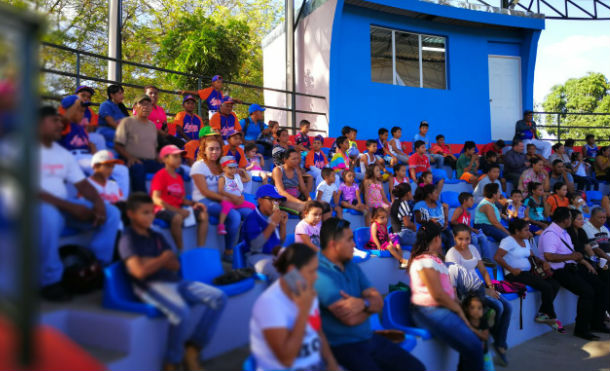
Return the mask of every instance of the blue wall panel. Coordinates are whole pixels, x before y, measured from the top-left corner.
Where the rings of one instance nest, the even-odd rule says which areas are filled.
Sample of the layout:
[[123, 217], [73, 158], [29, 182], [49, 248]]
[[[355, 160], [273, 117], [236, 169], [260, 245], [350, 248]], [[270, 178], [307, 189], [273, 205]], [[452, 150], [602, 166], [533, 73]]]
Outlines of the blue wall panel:
[[[444, 133], [449, 143], [460, 143], [466, 140], [474, 140], [478, 143], [489, 142], [491, 137], [489, 103], [488, 54], [515, 55], [522, 57], [524, 108], [531, 107], [533, 76], [538, 30], [500, 28], [464, 26], [421, 20], [362, 8], [351, 5], [344, 5], [338, 2], [331, 49], [330, 102], [330, 136], [338, 136], [342, 126], [347, 125], [357, 127], [359, 139], [376, 138], [378, 127], [402, 126], [404, 141], [411, 141], [421, 120], [427, 120], [430, 124], [429, 137], [434, 138], [437, 134]], [[446, 71], [448, 90], [406, 87], [371, 82], [370, 47], [370, 25], [386, 27], [399, 30], [438, 35], [447, 37]]]

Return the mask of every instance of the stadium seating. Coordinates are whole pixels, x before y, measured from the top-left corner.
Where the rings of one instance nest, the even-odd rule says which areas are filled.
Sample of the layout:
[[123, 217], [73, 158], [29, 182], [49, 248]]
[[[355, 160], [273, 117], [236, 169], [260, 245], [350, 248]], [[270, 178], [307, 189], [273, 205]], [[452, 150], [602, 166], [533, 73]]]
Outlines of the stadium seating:
[[149, 304], [141, 302], [134, 294], [130, 279], [127, 275], [126, 268], [123, 262], [119, 261], [112, 264], [104, 269], [104, 278], [105, 276], [102, 304], [105, 308], [144, 314], [150, 317], [159, 317], [163, 314], [153, 306]]
[[591, 206], [601, 205], [601, 201], [603, 196], [602, 192], [593, 190], [585, 191], [587, 203], [590, 207]]

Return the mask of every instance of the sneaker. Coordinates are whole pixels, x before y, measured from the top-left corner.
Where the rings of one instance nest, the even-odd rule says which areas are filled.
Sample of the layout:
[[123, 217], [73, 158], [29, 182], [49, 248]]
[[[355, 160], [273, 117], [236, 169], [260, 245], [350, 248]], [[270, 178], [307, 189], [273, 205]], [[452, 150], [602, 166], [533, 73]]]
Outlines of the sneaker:
[[561, 322], [559, 320], [555, 320], [555, 321], [551, 326], [553, 330], [558, 332], [559, 333], [564, 334], [567, 332], [565, 328], [563, 327]]
[[226, 229], [224, 224], [218, 224], [217, 229], [217, 233], [220, 235], [226, 235], [227, 233]]
[[60, 282], [58, 282], [53, 284], [45, 286], [41, 288], [40, 293], [43, 298], [48, 301], [57, 302], [64, 302], [68, 301], [72, 299], [72, 295], [62, 286]]
[[495, 324], [495, 320], [496, 312], [495, 310], [490, 308], [490, 309], [487, 310], [484, 315], [485, 318], [489, 328], [492, 328]]
[[552, 325], [556, 323], [556, 321], [555, 319], [551, 319], [547, 314], [542, 313], [538, 313], [535, 318], [535, 322], [540, 323], [548, 324]]
[[399, 268], [402, 269], [406, 269], [408, 265], [408, 260], [403, 260], [400, 264]]
[[497, 347], [495, 343], [493, 345], [496, 356], [497, 356], [495, 360], [498, 365], [502, 367], [507, 367], [508, 365], [508, 360], [506, 355], [506, 351], [502, 352], [500, 352], [499, 347]]

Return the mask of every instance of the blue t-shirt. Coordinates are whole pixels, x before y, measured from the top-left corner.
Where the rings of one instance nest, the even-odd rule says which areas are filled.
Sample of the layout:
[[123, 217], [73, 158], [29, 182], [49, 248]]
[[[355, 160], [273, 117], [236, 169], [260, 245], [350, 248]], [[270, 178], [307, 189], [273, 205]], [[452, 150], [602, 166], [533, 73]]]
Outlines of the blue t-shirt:
[[415, 204], [413, 208], [413, 212], [420, 211], [422, 221], [427, 221], [433, 218], [437, 218], [439, 224], [444, 225], [444, 215], [442, 206], [440, 202], [437, 202], [437, 208], [429, 208], [425, 201], [420, 201]]
[[354, 297], [362, 298], [362, 292], [372, 286], [368, 279], [357, 264], [350, 261], [344, 263], [344, 271], [326, 258], [323, 254], [319, 254], [318, 278], [315, 284], [315, 289], [317, 293], [321, 312], [323, 330], [331, 346], [335, 346], [369, 340], [372, 336], [372, 331], [368, 320], [356, 326], [349, 326], [344, 324], [332, 314], [328, 307], [342, 298], [341, 290]]
[[127, 116], [121, 110], [118, 105], [110, 100], [106, 100], [100, 105], [99, 114], [99, 120], [100, 118], [99, 125], [109, 126], [106, 121], [106, 117], [108, 116], [112, 117], [117, 124], [120, 120]]
[[62, 133], [62, 136], [58, 143], [68, 150], [83, 150], [88, 151], [90, 150], [89, 143], [89, 137], [84, 127], [79, 124], [75, 123], [69, 123], [68, 125]]
[[528, 215], [531, 220], [538, 221], [545, 221], [546, 219], [544, 215], [544, 206], [543, 202], [538, 203], [530, 196], [525, 199], [524, 204], [525, 207], [529, 207], [529, 215]]
[[260, 253], [267, 254], [271, 254], [274, 248], [282, 243], [280, 239], [279, 231], [278, 227], [265, 242], [263, 232], [269, 224], [268, 217], [261, 214], [260, 210], [256, 207], [255, 211], [248, 215], [243, 223], [240, 235], [242, 239], [246, 244], [246, 251], [255, 254]]
[[429, 150], [430, 148], [430, 143], [428, 138], [426, 137], [428, 136], [423, 136], [418, 133], [414, 136], [414, 142], [420, 140], [424, 142], [426, 150]]
[[[163, 236], [159, 233], [149, 228], [148, 236], [138, 234], [130, 227], [126, 227], [119, 241], [118, 249], [121, 259], [125, 261], [130, 257], [135, 256], [145, 258], [154, 258], [160, 256], [166, 250], [171, 250], [171, 248]], [[145, 288], [148, 282], [156, 281], [177, 282], [181, 280], [177, 272], [165, 268], [161, 268], [156, 272], [141, 280], [132, 277], [132, 280], [138, 285]]]
[[[263, 121], [255, 122], [249, 118], [240, 120], [241, 127], [244, 132], [244, 139], [248, 141], [254, 141], [257, 139], [261, 132], [260, 128], [262, 123], [263, 130], [269, 128]], [[249, 120], [249, 124], [247, 126], [247, 132], [245, 129], [247, 120]]]

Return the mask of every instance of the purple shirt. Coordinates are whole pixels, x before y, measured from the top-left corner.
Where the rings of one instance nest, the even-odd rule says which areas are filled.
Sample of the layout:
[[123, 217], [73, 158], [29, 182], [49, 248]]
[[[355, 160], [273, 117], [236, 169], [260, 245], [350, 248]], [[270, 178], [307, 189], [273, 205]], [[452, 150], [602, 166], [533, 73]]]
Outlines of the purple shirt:
[[352, 184], [352, 186], [348, 186], [344, 183], [342, 183], [339, 188], [342, 194], [342, 200], [350, 203], [354, 200], [356, 199], [356, 191], [358, 190], [358, 186], [356, 184]]
[[[545, 253], [561, 254], [568, 255], [573, 253], [574, 249], [571, 239], [567, 231], [559, 226], [555, 223], [552, 223], [542, 234], [540, 238], [539, 245], [542, 251]], [[553, 269], [560, 269], [564, 267], [566, 263], [576, 264], [575, 260], [569, 260], [562, 262], [549, 262], [550, 267]]]

